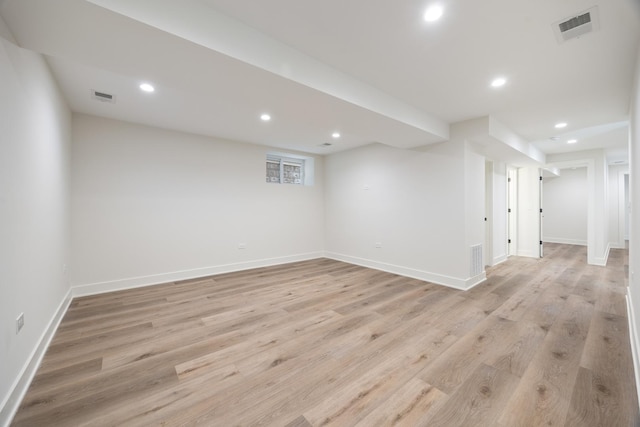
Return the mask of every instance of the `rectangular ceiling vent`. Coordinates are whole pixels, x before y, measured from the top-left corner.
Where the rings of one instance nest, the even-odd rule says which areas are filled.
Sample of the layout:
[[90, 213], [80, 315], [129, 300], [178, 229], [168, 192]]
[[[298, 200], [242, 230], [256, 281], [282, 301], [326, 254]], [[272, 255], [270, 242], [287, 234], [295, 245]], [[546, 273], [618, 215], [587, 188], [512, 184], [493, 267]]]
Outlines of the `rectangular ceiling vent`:
[[96, 100], [103, 102], [115, 103], [115, 95], [109, 94], [107, 93], [94, 90], [91, 90], [91, 97]]
[[577, 38], [600, 29], [599, 20], [598, 7], [596, 6], [569, 18], [566, 18], [559, 22], [554, 23], [553, 26], [554, 31], [557, 41], [561, 44], [569, 40]]
[[573, 18], [572, 18], [559, 24], [560, 30], [563, 34], [564, 33], [580, 26], [586, 25], [591, 23], [591, 17], [590, 13], [586, 13]]

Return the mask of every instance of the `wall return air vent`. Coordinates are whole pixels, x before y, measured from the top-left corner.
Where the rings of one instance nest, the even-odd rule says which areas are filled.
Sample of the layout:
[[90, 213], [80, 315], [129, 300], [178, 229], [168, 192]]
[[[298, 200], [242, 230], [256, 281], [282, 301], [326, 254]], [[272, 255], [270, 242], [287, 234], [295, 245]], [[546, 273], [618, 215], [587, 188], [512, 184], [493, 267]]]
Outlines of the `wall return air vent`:
[[599, 20], [598, 6], [593, 7], [574, 16], [566, 18], [552, 25], [558, 43], [561, 44], [569, 40], [578, 38], [586, 34], [599, 30], [600, 27]]
[[483, 252], [483, 244], [478, 244], [470, 247], [471, 254], [470, 261], [470, 277], [474, 277], [480, 275], [484, 271]]
[[91, 97], [96, 100], [103, 102], [115, 103], [115, 99], [116, 99], [115, 95], [109, 94], [104, 92], [93, 90], [91, 90]]

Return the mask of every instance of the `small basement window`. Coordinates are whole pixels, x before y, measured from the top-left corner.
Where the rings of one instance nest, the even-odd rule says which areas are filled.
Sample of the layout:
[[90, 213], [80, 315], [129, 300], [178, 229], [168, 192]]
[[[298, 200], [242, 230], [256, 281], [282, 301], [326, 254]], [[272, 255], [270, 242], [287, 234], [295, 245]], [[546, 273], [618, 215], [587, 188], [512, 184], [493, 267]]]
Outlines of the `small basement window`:
[[272, 183], [291, 184], [302, 185], [306, 185], [305, 176], [305, 171], [307, 164], [307, 159], [300, 157], [290, 157], [286, 155], [281, 155], [271, 153], [273, 154], [267, 154], [266, 163], [266, 183]]

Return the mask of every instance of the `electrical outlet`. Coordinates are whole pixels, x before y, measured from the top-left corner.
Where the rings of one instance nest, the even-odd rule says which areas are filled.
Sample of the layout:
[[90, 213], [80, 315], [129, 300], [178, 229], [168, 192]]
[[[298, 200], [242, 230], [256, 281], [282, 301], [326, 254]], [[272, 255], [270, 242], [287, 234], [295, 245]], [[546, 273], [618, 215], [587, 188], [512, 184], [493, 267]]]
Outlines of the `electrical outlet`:
[[16, 334], [18, 334], [23, 327], [24, 325], [24, 313], [22, 313], [17, 317], [16, 322]]
[[246, 243], [239, 243], [238, 245], [238, 249], [246, 249]]
[[382, 248], [382, 243], [380, 242], [376, 242], [375, 245], [376, 248]]

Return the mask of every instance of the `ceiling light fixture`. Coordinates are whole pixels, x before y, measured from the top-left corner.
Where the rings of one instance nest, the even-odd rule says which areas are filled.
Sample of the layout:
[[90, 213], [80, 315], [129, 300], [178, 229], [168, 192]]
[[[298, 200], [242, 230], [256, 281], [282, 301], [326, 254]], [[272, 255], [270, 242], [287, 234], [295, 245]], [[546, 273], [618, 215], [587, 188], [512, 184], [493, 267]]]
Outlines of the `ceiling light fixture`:
[[142, 91], [150, 93], [154, 92], [155, 90], [154, 86], [148, 83], [143, 83], [139, 85], [139, 87]]
[[506, 78], [502, 77], [497, 77], [499, 78], [495, 78], [491, 83], [491, 86], [495, 88], [497, 88], [501, 87], [505, 85], [507, 81]]
[[342, 135], [338, 132], [334, 132], [332, 135], [333, 138], [336, 139], [340, 138], [341, 136]]
[[569, 144], [574, 144], [578, 142], [576, 139], [571, 139], [566, 142]]
[[438, 20], [442, 17], [444, 11], [442, 6], [435, 4], [437, 5], [432, 5], [427, 8], [424, 14], [424, 20], [427, 22], [434, 22]]
[[266, 122], [271, 120], [271, 116], [270, 115], [265, 113], [266, 114], [262, 114], [260, 117], [261, 120]]
[[565, 122], [559, 122], [561, 123], [557, 123], [555, 126], [556, 129], [561, 129], [567, 127], [567, 123]]

